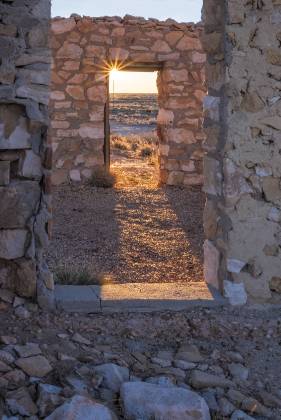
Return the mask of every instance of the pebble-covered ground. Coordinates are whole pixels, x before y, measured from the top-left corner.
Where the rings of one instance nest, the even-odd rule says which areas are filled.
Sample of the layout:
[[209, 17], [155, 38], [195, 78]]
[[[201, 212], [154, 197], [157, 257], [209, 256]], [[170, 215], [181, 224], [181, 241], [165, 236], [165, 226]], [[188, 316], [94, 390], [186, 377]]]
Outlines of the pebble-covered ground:
[[[0, 419], [7, 419], [14, 415], [19, 420], [26, 418], [44, 418], [56, 411], [51, 420], [64, 418], [80, 420], [84, 405], [88, 418], [123, 419], [143, 419], [160, 418], [164, 420], [184, 419], [210, 419], [202, 414], [188, 417], [186, 410], [191, 409], [194, 399], [201, 401], [201, 408], [206, 403], [213, 420], [233, 420], [268, 419], [277, 420], [281, 418], [281, 348], [280, 344], [281, 326], [280, 310], [261, 311], [238, 308], [197, 309], [175, 313], [169, 312], [146, 314], [129, 313], [105, 315], [93, 314], [88, 316], [62, 313], [43, 313], [36, 306], [14, 296], [10, 292], [1, 291], [0, 298], [1, 322], [0, 345]], [[64, 406], [65, 412], [54, 410], [70, 400], [72, 405]], [[157, 393], [158, 402], [149, 400], [150, 395]], [[99, 411], [104, 412], [104, 417], [97, 417]], [[149, 414], [138, 417], [144, 410]], [[186, 391], [192, 391], [192, 398]], [[168, 392], [169, 398], [162, 397]]]
[[76, 271], [84, 267], [99, 280], [110, 282], [148, 282], [152, 283], [165, 282], [178, 282], [203, 281], [202, 258], [203, 234], [202, 217], [204, 202], [204, 197], [200, 187], [185, 188], [171, 187], [158, 187], [155, 167], [146, 163], [143, 159], [116, 159], [112, 169], [117, 177], [116, 186], [112, 189], [96, 188], [89, 185], [79, 186], [65, 185], [55, 188], [53, 192], [54, 220], [53, 235], [48, 255], [49, 266], [55, 271], [61, 266]]

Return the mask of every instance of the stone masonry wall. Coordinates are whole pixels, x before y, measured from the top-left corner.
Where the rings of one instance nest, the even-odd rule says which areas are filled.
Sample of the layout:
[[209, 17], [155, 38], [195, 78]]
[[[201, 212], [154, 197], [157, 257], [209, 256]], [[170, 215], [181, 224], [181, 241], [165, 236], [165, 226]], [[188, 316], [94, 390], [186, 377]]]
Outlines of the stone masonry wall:
[[207, 281], [217, 287], [222, 288], [233, 304], [242, 304], [253, 301], [269, 301], [281, 293], [281, 158], [281, 53], [280, 49], [281, 35], [281, 0], [229, 0], [225, 1], [205, 0], [204, 9], [205, 31], [203, 41], [205, 49], [208, 54], [207, 75], [209, 95], [205, 100], [205, 123], [207, 138], [204, 149], [208, 152], [204, 163], [205, 191], [208, 197], [204, 218], [205, 230], [207, 239], [204, 246], [205, 254], [205, 276]]
[[1, 54], [0, 67], [0, 289], [9, 289], [15, 291], [19, 296], [37, 299], [42, 305], [51, 303], [53, 284], [53, 279], [43, 261], [43, 250], [48, 244], [47, 224], [50, 216], [49, 188], [50, 184], [48, 172], [51, 168], [51, 151], [46, 142], [48, 120], [47, 107], [49, 95], [49, 71], [51, 59], [48, 47], [49, 19], [50, 15], [50, 2], [45, 0], [11, 0], [0, 3], [0, 50]]
[[80, 17], [76, 15], [68, 19], [56, 18], [52, 20], [52, 44], [53, 64], [50, 111], [52, 120], [49, 135], [52, 140], [54, 156], [53, 173], [53, 184], [58, 184], [69, 181], [80, 181], [91, 177], [94, 168], [104, 164], [104, 113], [108, 95], [108, 72], [113, 65], [122, 66], [162, 67], [158, 75], [159, 107], [158, 123], [160, 164], [160, 176], [162, 182], [174, 185], [196, 185], [202, 183], [202, 100], [205, 95], [204, 78], [205, 57], [199, 38], [203, 28], [199, 25], [187, 24], [179, 24], [172, 20], [161, 22], [155, 19], [136, 18], [129, 16], [123, 18], [98, 18]]
[[[256, 301], [273, 301], [281, 291], [280, 259], [281, 239], [281, 148], [281, 81], [280, 77], [281, 57], [281, 0], [204, 0], [205, 31], [202, 38], [207, 55], [208, 96], [204, 99], [206, 140], [204, 166], [205, 190], [207, 198], [204, 220], [206, 239], [204, 246], [206, 281], [223, 291], [233, 305]], [[50, 14], [49, 0], [8, 0], [0, 3], [0, 42], [1, 52], [0, 75], [0, 297], [10, 299], [4, 289], [11, 289], [21, 296], [36, 299], [43, 306], [52, 305], [53, 279], [44, 263], [44, 249], [48, 244], [48, 225], [51, 209], [50, 195], [52, 162], [51, 145], [47, 139], [47, 113], [50, 54], [48, 48], [48, 22]], [[60, 168], [55, 168], [55, 178], [67, 179], [72, 169], [73, 156], [79, 157], [79, 140], [89, 146], [90, 153], [95, 146], [94, 159], [101, 160], [103, 120], [106, 87], [103, 72], [98, 70], [104, 50], [108, 51], [107, 63], [119, 56], [119, 61], [135, 58], [134, 53], [145, 62], [160, 62], [163, 55], [164, 66], [159, 78], [161, 148], [163, 181], [192, 183], [192, 172], [166, 168], [180, 149], [182, 151], [173, 162], [179, 165], [181, 155], [190, 164], [197, 152], [202, 155], [197, 140], [201, 139], [199, 109], [203, 94], [202, 81], [204, 53], [197, 51], [197, 27], [190, 26], [188, 30], [173, 22], [163, 23], [130, 18], [98, 20], [75, 18], [54, 20], [53, 29], [57, 34], [53, 37], [60, 67], [53, 75], [54, 81], [52, 122], [56, 124], [53, 148], [58, 150], [61, 142], [76, 150], [68, 156], [69, 166], [64, 162]], [[83, 149], [84, 155], [78, 159], [74, 179], [88, 176], [81, 172], [89, 168], [85, 164], [87, 156]], [[137, 41], [149, 27], [150, 43], [140, 45]], [[185, 61], [176, 61], [178, 56], [187, 57]], [[89, 38], [95, 45], [88, 45]], [[129, 31], [131, 43], [128, 49]]]

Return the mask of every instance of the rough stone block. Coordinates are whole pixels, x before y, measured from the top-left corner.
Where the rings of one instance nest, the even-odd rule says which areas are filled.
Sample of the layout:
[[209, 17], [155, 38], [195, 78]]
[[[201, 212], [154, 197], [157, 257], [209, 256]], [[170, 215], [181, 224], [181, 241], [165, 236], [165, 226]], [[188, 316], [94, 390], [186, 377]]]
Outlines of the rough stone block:
[[25, 249], [27, 238], [27, 231], [22, 229], [18, 229], [10, 230], [6, 229], [4, 230], [0, 230], [0, 258], [4, 259], [11, 260], [23, 257], [25, 253]]
[[[8, 161], [0, 161], [0, 186], [5, 186], [9, 184], [10, 180], [10, 162]], [[2, 201], [2, 196], [1, 199]], [[1, 207], [1, 203], [0, 205]]]
[[8, 187], [0, 187], [0, 212], [1, 216], [0, 221], [0, 229], [8, 229], [23, 228], [27, 223], [30, 218], [34, 215], [39, 204], [40, 196], [40, 187], [37, 182], [29, 181], [19, 181], [11, 183]]
[[218, 250], [211, 241], [207, 240], [204, 243], [204, 278], [207, 283], [215, 288], [219, 290], [220, 286], [219, 281], [219, 275], [218, 275], [220, 263], [220, 253]]

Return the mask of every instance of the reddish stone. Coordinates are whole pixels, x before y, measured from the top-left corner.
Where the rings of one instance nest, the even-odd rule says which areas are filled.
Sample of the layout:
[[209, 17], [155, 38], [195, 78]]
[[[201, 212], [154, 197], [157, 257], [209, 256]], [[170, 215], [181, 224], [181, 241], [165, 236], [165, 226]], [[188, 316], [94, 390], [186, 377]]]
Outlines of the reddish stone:
[[71, 97], [77, 100], [81, 100], [85, 99], [85, 96], [83, 87], [74, 85], [69, 85], [68, 87], [67, 85], [66, 91]]

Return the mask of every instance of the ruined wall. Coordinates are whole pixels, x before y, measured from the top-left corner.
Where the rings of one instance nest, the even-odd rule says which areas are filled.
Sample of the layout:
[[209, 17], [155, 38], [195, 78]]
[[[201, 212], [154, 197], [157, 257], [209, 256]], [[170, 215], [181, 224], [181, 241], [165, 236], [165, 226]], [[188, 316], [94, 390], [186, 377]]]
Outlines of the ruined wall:
[[236, 0], [221, 1], [213, 0], [205, 0], [204, 9], [205, 30], [204, 46], [208, 54], [207, 75], [209, 95], [205, 100], [205, 122], [207, 137], [205, 147], [207, 154], [204, 164], [205, 188], [208, 198], [204, 218], [205, 230], [207, 239], [205, 243], [205, 275], [208, 282], [224, 290], [232, 303], [241, 304], [252, 301], [267, 301], [274, 297], [276, 292], [281, 294], [281, 260], [280, 256], [281, 236], [281, 186], [280, 182], [281, 168], [281, 94], [281, 53], [280, 49], [281, 33], [281, 0], [250, 1]]
[[51, 128], [49, 135], [52, 140], [54, 154], [53, 179], [54, 185], [69, 181], [80, 181], [91, 177], [93, 168], [104, 164], [104, 110], [108, 95], [107, 84], [108, 71], [113, 64], [124, 66], [134, 65], [162, 67], [158, 76], [159, 103], [160, 111], [158, 117], [160, 145], [160, 175], [162, 182], [174, 185], [182, 184], [193, 185], [202, 184], [202, 100], [205, 95], [204, 78], [205, 57], [199, 38], [202, 28], [192, 24], [179, 24], [172, 20], [160, 22], [155, 19], [146, 20], [129, 16], [123, 18], [83, 18], [76, 16], [68, 19], [55, 18], [52, 22], [52, 43], [53, 63], [51, 97]]
[[0, 288], [14, 290], [19, 296], [37, 298], [42, 305], [51, 303], [48, 298], [52, 296], [53, 283], [52, 277], [43, 262], [43, 248], [48, 245], [47, 224], [49, 217], [49, 181], [48, 172], [51, 167], [51, 151], [46, 142], [48, 119], [47, 115], [49, 72], [51, 58], [48, 48], [48, 40], [50, 8], [50, 2], [45, 0], [26, 0], [22, 2], [11, 0], [0, 4], [0, 48], [1, 54], [0, 77]]

